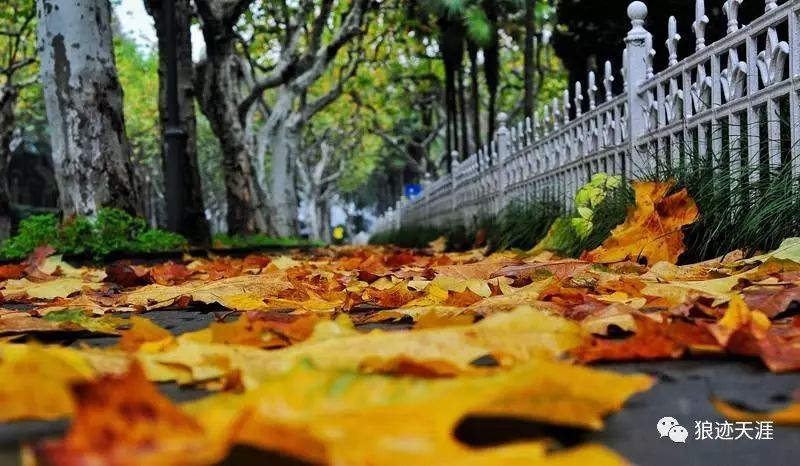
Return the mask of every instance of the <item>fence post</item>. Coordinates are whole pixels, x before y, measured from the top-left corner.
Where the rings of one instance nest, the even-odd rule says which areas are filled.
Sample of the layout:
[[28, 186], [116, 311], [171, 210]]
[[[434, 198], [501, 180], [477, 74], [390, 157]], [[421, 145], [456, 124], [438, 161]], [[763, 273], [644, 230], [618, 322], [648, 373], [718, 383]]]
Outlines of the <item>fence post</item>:
[[457, 189], [457, 180], [458, 174], [460, 170], [460, 160], [458, 151], [453, 151], [452, 156], [453, 163], [452, 164], [452, 170], [450, 174], [450, 197], [451, 213], [457, 212], [458, 206], [456, 195]]
[[394, 210], [392, 206], [389, 206], [384, 214], [383, 227], [388, 231], [395, 231], [396, 229]]
[[430, 172], [425, 174], [422, 180], [422, 199], [416, 201], [424, 203], [425, 212], [425, 226], [431, 226], [430, 203], [430, 198], [431, 176]]
[[395, 213], [396, 230], [402, 229], [403, 204], [403, 200], [402, 198], [396, 202], [394, 211]]
[[627, 49], [627, 62], [626, 73], [628, 105], [628, 134], [631, 166], [626, 167], [626, 175], [632, 175], [635, 169], [646, 170], [648, 162], [648, 153], [637, 145], [637, 139], [647, 131], [644, 110], [648, 105], [639, 91], [640, 85], [647, 79], [648, 69], [648, 56], [651, 50], [652, 36], [643, 26], [648, 12], [647, 6], [642, 1], [635, 1], [629, 5], [627, 12], [633, 26], [625, 38]]
[[510, 155], [510, 133], [507, 126], [508, 116], [505, 112], [500, 112], [497, 117], [498, 128], [496, 132], [495, 139], [497, 154], [497, 168], [499, 175], [499, 182], [497, 187], [498, 193], [497, 197], [493, 214], [499, 214], [504, 205], [508, 174], [508, 168], [506, 163]]

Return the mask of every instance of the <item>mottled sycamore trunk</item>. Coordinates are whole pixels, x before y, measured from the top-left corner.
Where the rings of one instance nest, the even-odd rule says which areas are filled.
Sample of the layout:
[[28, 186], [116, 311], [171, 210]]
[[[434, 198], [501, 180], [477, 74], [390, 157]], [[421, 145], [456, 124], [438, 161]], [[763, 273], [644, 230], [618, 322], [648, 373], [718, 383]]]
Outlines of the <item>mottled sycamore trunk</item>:
[[[240, 68], [237, 62], [232, 38], [218, 38], [206, 41], [208, 45], [207, 58], [198, 68], [198, 87], [201, 107], [219, 140], [223, 155], [223, 167], [226, 190], [228, 233], [233, 234], [249, 234], [266, 231], [267, 226], [263, 215], [260, 192], [255, 180], [244, 124], [240, 117], [237, 104]], [[204, 33], [209, 34], [210, 28], [206, 27]]]
[[[189, 0], [174, 0], [177, 56], [179, 114], [180, 127], [186, 133], [186, 149], [183, 155], [186, 169], [183, 195], [185, 211], [182, 216], [183, 221], [179, 232], [196, 244], [210, 244], [210, 229], [204, 211], [201, 180], [198, 164], [195, 106], [194, 66], [192, 60], [192, 47], [190, 31], [192, 10]], [[159, 113], [161, 125], [161, 140], [165, 141], [164, 131], [167, 127], [168, 120], [166, 98], [166, 81], [167, 59], [165, 42], [166, 38], [166, 25], [164, 24], [162, 0], [146, 0], [146, 7], [154, 19], [159, 45]]]
[[72, 2], [49, 0], [38, 0], [37, 5], [39, 20], [38, 24], [41, 76], [47, 113], [56, 179], [59, 188], [61, 205], [65, 216], [76, 214], [93, 215], [101, 206], [116, 207], [137, 214], [142, 211], [132, 173], [129, 144], [126, 137], [122, 103], [122, 90], [119, 83], [113, 53], [110, 8], [109, 0], [84, 0]]
[[301, 117], [293, 108], [295, 96], [290, 89], [283, 87], [279, 92], [269, 117], [259, 132], [256, 150], [259, 170], [265, 170], [267, 156], [269, 159], [269, 177], [262, 173], [258, 178], [262, 184], [262, 189], [269, 194], [266, 199], [268, 230], [271, 235], [286, 237], [295, 235], [297, 231], [298, 202], [294, 181], [294, 158], [298, 152], [300, 143]]
[[299, 147], [299, 130], [289, 122], [284, 122], [279, 128], [271, 142], [270, 187], [270, 194], [268, 199], [269, 219], [271, 233], [280, 237], [287, 237], [295, 235], [297, 231], [298, 201], [296, 194], [294, 179], [293, 160]]

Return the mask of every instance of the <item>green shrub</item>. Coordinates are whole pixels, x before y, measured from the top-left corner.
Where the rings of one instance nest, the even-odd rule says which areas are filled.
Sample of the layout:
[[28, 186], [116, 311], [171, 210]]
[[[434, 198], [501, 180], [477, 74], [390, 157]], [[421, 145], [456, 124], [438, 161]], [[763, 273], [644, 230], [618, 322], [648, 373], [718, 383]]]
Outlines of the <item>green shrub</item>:
[[448, 229], [444, 228], [427, 226], [404, 226], [399, 229], [378, 234], [372, 236], [370, 240], [370, 244], [381, 245], [387, 245], [391, 244], [401, 247], [417, 249], [427, 247], [429, 243], [437, 239], [442, 236], [447, 236]]
[[224, 248], [256, 248], [263, 247], [267, 248], [276, 247], [319, 247], [324, 246], [325, 242], [309, 240], [298, 238], [276, 238], [259, 234], [246, 236], [222, 234], [218, 234], [213, 236], [213, 243], [215, 247]]
[[136, 249], [141, 252], [153, 252], [178, 250], [187, 247], [187, 240], [181, 235], [171, 232], [154, 229], [148, 229], [136, 237]]
[[58, 220], [55, 215], [49, 214], [31, 216], [20, 223], [18, 234], [6, 240], [0, 246], [0, 255], [6, 258], [17, 259], [24, 258], [39, 246], [44, 245], [54, 245], [58, 243], [59, 231], [59, 225]]
[[51, 214], [31, 216], [21, 222], [17, 235], [3, 242], [0, 246], [0, 256], [9, 259], [23, 259], [39, 246], [49, 245], [61, 254], [74, 255], [90, 254], [97, 259], [116, 252], [136, 253], [174, 251], [186, 247], [188, 243], [185, 238], [177, 234], [148, 228], [144, 220], [130, 215], [122, 210], [105, 208], [100, 210], [95, 218], [79, 216], [70, 219], [60, 225], [56, 217]]

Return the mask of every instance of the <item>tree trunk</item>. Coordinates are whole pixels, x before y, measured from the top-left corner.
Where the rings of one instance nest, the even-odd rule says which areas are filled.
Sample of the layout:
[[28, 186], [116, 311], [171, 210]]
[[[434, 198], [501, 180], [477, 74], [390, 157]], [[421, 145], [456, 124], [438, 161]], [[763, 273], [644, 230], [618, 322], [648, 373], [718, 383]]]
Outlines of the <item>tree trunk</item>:
[[296, 156], [299, 145], [299, 133], [292, 123], [287, 121], [280, 126], [271, 142], [270, 183], [270, 193], [268, 201], [269, 211], [269, 221], [271, 233], [280, 237], [289, 237], [296, 235], [297, 211], [297, 200], [295, 190], [293, 165], [292, 160]]
[[477, 54], [478, 56], [478, 46], [470, 41], [468, 44], [468, 51], [470, 63], [470, 85], [473, 135], [476, 152], [481, 147], [482, 143], [481, 133], [480, 112], [479, 72]]
[[15, 109], [18, 96], [18, 89], [8, 83], [0, 89], [0, 240], [8, 238], [10, 236], [13, 223], [13, 212], [11, 208], [8, 173], [11, 160], [11, 145], [15, 123]]
[[315, 240], [320, 240], [320, 221], [318, 205], [319, 200], [315, 193], [309, 193], [309, 194], [306, 200], [308, 213], [310, 239]]
[[466, 105], [465, 91], [464, 86], [464, 75], [462, 67], [459, 67], [457, 72], [458, 92], [458, 104], [460, 112], [461, 139], [460, 160], [465, 160], [470, 151], [469, 144], [469, 130], [467, 122], [468, 120], [467, 116], [468, 112]]
[[457, 138], [456, 117], [455, 79], [453, 70], [445, 69], [445, 101], [447, 137], [446, 148], [446, 153], [447, 173], [452, 172], [452, 151], [456, 149], [458, 145]]
[[102, 206], [115, 207], [137, 214], [142, 211], [132, 172], [130, 148], [126, 137], [122, 101], [122, 90], [119, 84], [113, 52], [110, 7], [109, 0], [84, 0], [80, 2], [54, 2], [50, 0], [37, 0], [39, 14], [38, 33], [42, 82], [49, 126], [55, 172], [64, 216], [75, 214], [93, 215]]
[[[186, 138], [185, 150], [182, 156], [184, 160], [182, 165], [186, 168], [184, 184], [184, 211], [182, 215], [180, 233], [196, 244], [203, 245], [210, 244], [210, 232], [203, 205], [202, 188], [197, 155], [197, 140], [195, 108], [194, 66], [192, 60], [192, 47], [190, 31], [192, 10], [189, 0], [174, 0], [177, 59], [179, 116], [180, 128], [185, 132]], [[167, 47], [165, 43], [167, 39], [162, 9], [162, 0], [146, 0], [145, 4], [155, 23], [159, 47], [159, 114], [161, 125], [161, 135], [162, 147], [166, 140], [165, 131], [168, 125], [166, 94]], [[166, 154], [161, 158], [166, 162]]]
[[307, 200], [308, 204], [309, 218], [309, 227], [311, 234], [311, 239], [322, 241], [329, 242], [330, 238], [328, 237], [329, 225], [329, 213], [325, 211], [329, 209], [329, 205], [325, 195], [320, 191], [320, 187], [312, 187], [312, 191], [310, 192]]
[[258, 170], [263, 170], [268, 155], [270, 162], [269, 180], [265, 183], [263, 175], [257, 177], [263, 191], [268, 193], [266, 200], [268, 216], [267, 220], [269, 233], [281, 237], [295, 236], [297, 229], [298, 200], [294, 187], [294, 159], [300, 147], [301, 117], [294, 109], [295, 94], [287, 87], [282, 87], [267, 120], [259, 131], [256, 153], [256, 159], [259, 164]]
[[[208, 47], [207, 60], [199, 65], [197, 74], [200, 105], [220, 143], [223, 156], [222, 165], [226, 189], [228, 233], [235, 235], [245, 235], [268, 230], [266, 221], [263, 215], [260, 191], [256, 183], [250, 158], [250, 151], [245, 139], [245, 129], [238, 112], [238, 88], [237, 63], [232, 40], [215, 38], [214, 47]], [[213, 43], [207, 39], [206, 44]]]
[[319, 209], [320, 227], [319, 240], [329, 243], [332, 241], [330, 225], [331, 221], [331, 206], [329, 198], [327, 197], [320, 200]]
[[440, 41], [440, 47], [445, 70], [447, 116], [451, 142], [447, 150], [446, 158], [448, 173], [452, 172], [452, 160], [451, 151], [459, 150], [458, 93], [458, 86], [456, 81], [460, 78], [460, 70], [463, 60], [464, 31], [462, 23], [456, 21], [452, 21], [448, 18], [443, 17], [438, 20], [441, 32]]
[[484, 53], [485, 57], [484, 68], [487, 85], [489, 92], [488, 120], [489, 132], [489, 137], [493, 138], [495, 133], [497, 109], [496, 108], [497, 94], [499, 86], [500, 74], [499, 54], [500, 50], [499, 39], [497, 31], [498, 15], [497, 8], [494, 1], [488, 0], [484, 2], [484, 8], [486, 12], [493, 29], [490, 45], [484, 48]]
[[535, 107], [535, 79], [536, 75], [535, 52], [536, 17], [535, 12], [537, 0], [526, 0], [525, 19], [524, 63], [524, 116], [528, 118], [533, 118]]

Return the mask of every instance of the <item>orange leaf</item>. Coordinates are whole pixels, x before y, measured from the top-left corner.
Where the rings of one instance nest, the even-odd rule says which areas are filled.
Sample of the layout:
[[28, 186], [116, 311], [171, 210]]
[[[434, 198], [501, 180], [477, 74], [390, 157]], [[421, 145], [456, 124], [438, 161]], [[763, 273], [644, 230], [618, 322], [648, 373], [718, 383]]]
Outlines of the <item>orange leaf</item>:
[[594, 262], [604, 263], [621, 262], [629, 259], [638, 261], [644, 259], [651, 265], [661, 261], [676, 263], [680, 255], [685, 251], [684, 238], [681, 228], [695, 222], [699, 214], [697, 206], [685, 189], [669, 196], [666, 195], [673, 186], [675, 182], [634, 182], [636, 205], [630, 209], [625, 222], [613, 230], [611, 235], [602, 245], [593, 251], [584, 253], [582, 259]]
[[146, 318], [132, 315], [131, 320], [132, 325], [131, 329], [124, 331], [117, 346], [127, 352], [136, 352], [144, 343], [161, 341], [172, 337], [170, 332], [154, 323], [150, 320]]
[[23, 264], [8, 264], [0, 266], [0, 280], [15, 279], [21, 278], [25, 276], [26, 266]]
[[409, 289], [406, 282], [401, 282], [391, 288], [384, 290], [369, 289], [365, 292], [363, 297], [364, 301], [373, 303], [386, 308], [396, 308], [401, 307], [422, 295], [422, 292], [413, 291]]
[[162, 285], [171, 285], [182, 284], [194, 273], [184, 265], [180, 264], [176, 264], [170, 261], [165, 264], [158, 265], [151, 268], [150, 272], [150, 276], [154, 283]]
[[310, 336], [319, 319], [316, 314], [311, 313], [295, 315], [278, 312], [263, 312], [253, 311], [243, 314], [237, 321], [230, 323], [211, 323], [210, 328], [213, 342], [218, 343], [253, 346], [264, 348], [276, 348], [285, 347], [304, 340]]
[[621, 340], [594, 337], [589, 345], [577, 348], [573, 353], [581, 362], [664, 359], [677, 358], [682, 356], [686, 350], [693, 347], [704, 348], [714, 347], [714, 341], [705, 329], [682, 321], [676, 321], [668, 323], [661, 323], [644, 316], [633, 314], [636, 325], [635, 335]]
[[77, 384], [73, 389], [76, 406], [75, 419], [65, 439], [41, 444], [37, 447], [37, 453], [44, 463], [56, 466], [70, 465], [100, 464], [117, 466], [130, 465], [198, 465], [211, 464], [223, 457], [227, 449], [227, 438], [210, 438], [198, 422], [175, 406], [150, 383], [138, 363], [133, 363], [126, 374], [119, 376], [107, 376], [94, 381]]

